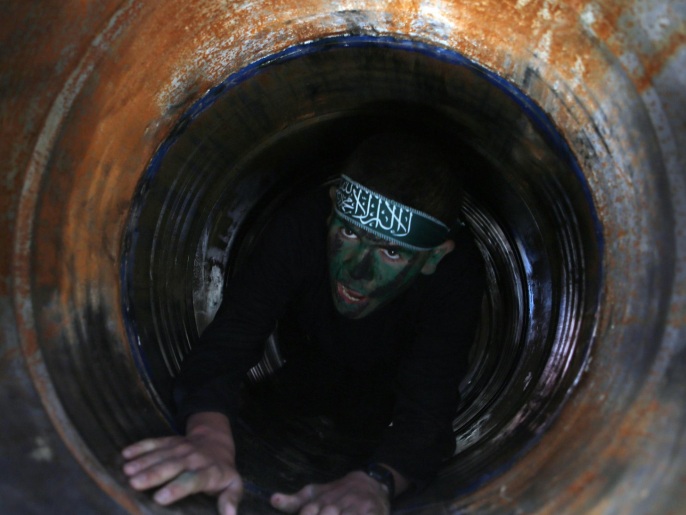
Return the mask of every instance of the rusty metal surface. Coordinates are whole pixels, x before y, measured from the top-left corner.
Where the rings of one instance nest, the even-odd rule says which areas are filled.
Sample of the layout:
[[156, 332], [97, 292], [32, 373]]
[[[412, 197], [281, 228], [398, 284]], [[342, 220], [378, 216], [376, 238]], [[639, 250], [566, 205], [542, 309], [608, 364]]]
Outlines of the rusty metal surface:
[[[180, 127], [155, 155], [133, 203], [131, 220], [125, 234], [123, 295], [131, 339], [138, 343], [133, 351], [157, 396], [169, 398], [169, 376], [177, 371], [182, 357], [219, 305], [217, 287], [235, 266], [236, 254], [278, 201], [293, 190], [326, 182], [336, 163], [368, 132], [410, 121], [423, 133], [449, 140], [449, 148], [479, 173], [469, 173], [465, 183], [471, 199], [465, 218], [474, 229], [489, 264], [490, 290], [471, 374], [463, 383], [463, 408], [453, 423], [460, 452], [443, 467], [452, 492], [472, 490], [508, 464], [549, 426], [587, 357], [598, 299], [602, 238], [580, 175], [542, 113], [500, 79], [444, 48], [439, 55], [429, 46], [377, 37], [347, 37], [297, 46], [237, 74], [206, 96], [179, 121]], [[310, 473], [310, 481], [320, 481], [334, 466], [288, 464], [288, 481], [278, 486], [279, 467], [265, 467], [266, 458], [242, 453], [244, 462], [261, 464], [251, 474], [257, 482], [290, 491]], [[477, 146], [490, 160], [473, 155], [458, 139]], [[331, 451], [307, 445], [316, 462]], [[242, 157], [253, 141], [259, 141], [259, 150]], [[189, 309], [189, 290], [193, 290], [193, 309]], [[459, 84], [460, 88], [445, 88], [445, 84]]]
[[[590, 363], [553, 426], [510, 468], [471, 493], [451, 497], [451, 480], [442, 478], [417, 509], [431, 514], [445, 511], [576, 513], [588, 512], [677, 513], [686, 503], [686, 436], [685, 429], [686, 253], [686, 150], [686, 76], [686, 14], [680, 1], [400, 1], [198, 1], [186, 2], [10, 2], [0, 25], [1, 51], [0, 144], [3, 152], [0, 226], [2, 409], [15, 417], [1, 422], [3, 453], [12, 464], [2, 468], [3, 502], [3, 512], [38, 512], [56, 506], [64, 512], [165, 512], [125, 488], [116, 453], [125, 442], [166, 426], [134, 366], [121, 311], [120, 258], [124, 230], [137, 184], [154, 152], [189, 105], [227, 76], [258, 60], [298, 44], [335, 35], [388, 35], [455, 50], [516, 85], [551, 117], [578, 158], [593, 196], [605, 237], [603, 288]], [[65, 495], [62, 482], [85, 485]], [[100, 408], [104, 398], [113, 403], [108, 411]]]

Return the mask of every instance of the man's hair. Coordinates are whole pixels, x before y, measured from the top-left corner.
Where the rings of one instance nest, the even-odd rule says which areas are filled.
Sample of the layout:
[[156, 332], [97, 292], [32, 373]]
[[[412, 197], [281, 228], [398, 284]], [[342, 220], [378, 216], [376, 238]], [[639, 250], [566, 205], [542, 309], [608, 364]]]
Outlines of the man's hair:
[[406, 132], [384, 132], [373, 136], [363, 141], [353, 152], [343, 167], [343, 174], [384, 196], [428, 214], [436, 218], [452, 228], [460, 216], [463, 194], [459, 171], [443, 148], [438, 144], [420, 135]]

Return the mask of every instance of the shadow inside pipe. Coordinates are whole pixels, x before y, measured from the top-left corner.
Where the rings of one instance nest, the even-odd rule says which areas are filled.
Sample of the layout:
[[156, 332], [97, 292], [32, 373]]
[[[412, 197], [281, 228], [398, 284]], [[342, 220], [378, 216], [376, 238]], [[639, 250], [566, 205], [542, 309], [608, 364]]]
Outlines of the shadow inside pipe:
[[[139, 371], [161, 411], [170, 414], [170, 386], [182, 360], [219, 307], [224, 282], [239, 268], [254, 238], [281, 202], [296, 191], [319, 187], [336, 176], [340, 162], [361, 139], [383, 128], [407, 124], [451, 145], [455, 158], [464, 165], [467, 198], [463, 213], [487, 263], [488, 291], [482, 306], [482, 319], [470, 358], [470, 371], [461, 386], [462, 399], [453, 424], [457, 450], [428, 489], [398, 503], [408, 511], [419, 511], [470, 491], [509, 467], [548, 427], [581, 374], [591, 344], [600, 287], [601, 236], [587, 185], [565, 143], [542, 111], [510, 85], [458, 55], [411, 42], [376, 38], [341, 38], [295, 48], [250, 67], [211, 91], [186, 114], [152, 160], [133, 205], [123, 259], [124, 299], [127, 324]], [[339, 458], [324, 441], [300, 441], [296, 435], [282, 434], [278, 445], [252, 434], [242, 459], [247, 479], [270, 488], [294, 489], [304, 481], [326, 478]], [[252, 380], [264, 379], [279, 363], [278, 330], [270, 341], [265, 361], [252, 372]]]

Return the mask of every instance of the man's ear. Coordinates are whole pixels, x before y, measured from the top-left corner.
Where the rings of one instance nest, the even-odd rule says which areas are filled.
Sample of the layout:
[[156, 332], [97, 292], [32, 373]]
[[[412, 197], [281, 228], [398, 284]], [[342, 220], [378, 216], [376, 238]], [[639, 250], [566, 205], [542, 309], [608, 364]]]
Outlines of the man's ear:
[[448, 254], [454, 250], [455, 246], [454, 241], [449, 239], [440, 245], [431, 250], [428, 258], [421, 270], [421, 273], [425, 275], [430, 275], [434, 273], [441, 260]]

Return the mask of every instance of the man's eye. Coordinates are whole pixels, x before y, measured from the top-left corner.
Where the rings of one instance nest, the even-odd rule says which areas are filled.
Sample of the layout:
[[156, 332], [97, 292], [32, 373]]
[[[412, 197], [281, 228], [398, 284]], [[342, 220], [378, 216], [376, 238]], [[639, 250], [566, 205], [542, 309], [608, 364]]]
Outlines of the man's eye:
[[351, 239], [356, 238], [356, 234], [350, 229], [346, 227], [342, 227], [341, 230], [342, 235], [347, 238]]
[[400, 255], [398, 251], [394, 249], [383, 249], [383, 251], [384, 255], [390, 259], [395, 260], [399, 259]]

